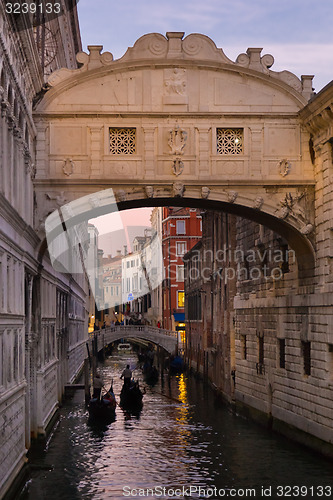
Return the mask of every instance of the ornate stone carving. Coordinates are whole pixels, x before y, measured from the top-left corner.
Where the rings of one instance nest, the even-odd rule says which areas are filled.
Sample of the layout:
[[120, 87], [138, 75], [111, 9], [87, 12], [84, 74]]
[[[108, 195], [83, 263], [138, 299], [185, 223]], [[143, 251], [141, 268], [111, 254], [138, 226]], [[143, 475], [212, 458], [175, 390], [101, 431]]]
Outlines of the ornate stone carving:
[[177, 176], [181, 174], [182, 173], [184, 169], [184, 165], [182, 161], [178, 158], [176, 158], [173, 163], [172, 169], [174, 174]]
[[291, 163], [286, 159], [283, 159], [279, 161], [278, 166], [278, 170], [279, 174], [283, 177], [287, 176], [290, 171], [291, 167]]
[[34, 181], [36, 174], [36, 164], [30, 161], [29, 162], [25, 162], [26, 164], [26, 173], [30, 175], [32, 181], [33, 179]]
[[46, 198], [49, 200], [53, 200], [55, 201], [57, 206], [59, 207], [65, 204], [67, 200], [67, 199], [64, 194], [64, 191], [60, 191], [60, 193], [59, 194], [51, 195], [49, 193], [45, 193]]
[[257, 210], [261, 210], [262, 207], [264, 202], [264, 198], [260, 196], [258, 196], [254, 201], [253, 208]]
[[169, 131], [169, 138], [168, 143], [171, 150], [170, 154], [177, 155], [175, 156], [183, 155], [187, 139], [187, 132], [179, 127], [177, 124], [173, 129]]
[[126, 201], [127, 197], [127, 193], [123, 190], [118, 190], [116, 194], [117, 200], [118, 202], [122, 202]]
[[184, 149], [186, 144], [187, 138], [187, 132], [176, 125], [173, 129], [169, 131], [169, 136], [168, 143], [171, 151], [169, 152], [174, 156], [173, 163], [173, 173], [177, 176], [183, 172], [184, 166], [183, 162], [181, 161], [181, 157], [184, 153]]
[[309, 223], [301, 227], [300, 232], [305, 235], [307, 235], [312, 233], [314, 228], [312, 224]]
[[288, 217], [294, 218], [296, 220], [300, 221], [302, 225], [300, 231], [301, 233], [306, 235], [310, 234], [313, 230], [313, 225], [309, 221], [306, 215], [305, 210], [300, 204], [300, 200], [304, 199], [303, 204], [307, 205], [306, 197], [306, 193], [307, 192], [303, 191], [293, 196], [291, 193], [286, 193], [285, 198], [280, 201], [281, 208], [276, 211], [276, 215], [281, 219], [285, 219]]
[[68, 158], [64, 160], [62, 168], [64, 174], [68, 176], [72, 175], [74, 173], [75, 165], [72, 159]]
[[228, 196], [227, 196], [229, 203], [234, 203], [238, 196], [238, 192], [232, 190], [228, 192]]
[[168, 73], [166, 73], [166, 77], [164, 83], [166, 90], [168, 95], [185, 95], [186, 91], [186, 69], [174, 68]]
[[208, 199], [208, 198], [210, 194], [210, 188], [206, 186], [203, 186], [201, 189], [201, 197], [204, 199]]
[[147, 198], [153, 198], [154, 196], [154, 187], [150, 185], [149, 185], [145, 187], [145, 191]]
[[185, 191], [185, 187], [183, 183], [179, 182], [175, 182], [174, 184], [173, 182], [173, 196], [176, 197], [183, 197], [184, 191]]

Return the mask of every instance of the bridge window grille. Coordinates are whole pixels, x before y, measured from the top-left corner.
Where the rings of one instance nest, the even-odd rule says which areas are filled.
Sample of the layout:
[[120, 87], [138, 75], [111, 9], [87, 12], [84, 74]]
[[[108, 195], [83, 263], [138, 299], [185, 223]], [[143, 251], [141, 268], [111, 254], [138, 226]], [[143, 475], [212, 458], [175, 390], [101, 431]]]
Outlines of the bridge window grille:
[[128, 155], [135, 154], [136, 150], [136, 128], [127, 128], [109, 127], [110, 151], [111, 154], [119, 155], [123, 154]]
[[239, 155], [243, 153], [243, 129], [237, 128], [216, 128], [217, 144], [217, 154], [226, 155]]

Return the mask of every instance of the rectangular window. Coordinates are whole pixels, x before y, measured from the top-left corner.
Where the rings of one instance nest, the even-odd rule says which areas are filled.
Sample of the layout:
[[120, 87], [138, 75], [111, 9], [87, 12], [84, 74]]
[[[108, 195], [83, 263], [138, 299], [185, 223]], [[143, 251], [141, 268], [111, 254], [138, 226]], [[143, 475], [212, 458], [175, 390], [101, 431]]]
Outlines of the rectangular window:
[[136, 128], [127, 128], [109, 127], [110, 154], [119, 155], [123, 154], [128, 155], [134, 154], [136, 151]]
[[127, 261], [126, 266], [128, 269], [130, 266], [130, 261]]
[[177, 298], [178, 308], [184, 308], [185, 300], [185, 295], [184, 291], [178, 291], [177, 294]]
[[130, 278], [127, 278], [127, 292], [131, 291], [130, 290]]
[[246, 335], [241, 335], [241, 356], [243, 360], [246, 360], [247, 358], [247, 342]]
[[185, 227], [185, 220], [177, 220], [176, 223], [176, 233], [179, 234], [186, 234]]
[[239, 128], [216, 128], [217, 150], [217, 154], [226, 155], [238, 155], [243, 153], [243, 129]]
[[311, 375], [311, 342], [303, 341], [302, 342], [302, 347], [303, 365], [303, 369], [304, 375]]
[[259, 336], [258, 354], [258, 360], [259, 364], [263, 365], [264, 363], [264, 338], [262, 335], [260, 338]]
[[187, 250], [187, 246], [186, 242], [177, 242], [176, 245], [176, 253], [178, 257], [180, 257], [184, 256]]
[[184, 265], [177, 265], [176, 268], [176, 280], [179, 282], [183, 282], [184, 280]]
[[285, 367], [285, 339], [278, 339], [279, 351], [279, 367], [284, 369]]
[[333, 344], [328, 344], [328, 371], [330, 379], [333, 379]]
[[134, 267], [135, 265], [135, 260], [131, 260], [131, 267]]

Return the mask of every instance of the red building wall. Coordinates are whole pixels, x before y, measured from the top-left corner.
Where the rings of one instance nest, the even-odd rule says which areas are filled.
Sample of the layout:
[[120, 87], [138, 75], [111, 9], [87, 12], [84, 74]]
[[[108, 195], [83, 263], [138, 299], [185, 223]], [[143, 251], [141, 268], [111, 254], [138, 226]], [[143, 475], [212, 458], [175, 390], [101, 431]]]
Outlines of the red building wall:
[[184, 265], [183, 258], [184, 254], [190, 250], [201, 238], [202, 232], [201, 210], [181, 207], [163, 207], [162, 228], [162, 242], [165, 271], [166, 278], [163, 285], [163, 299], [162, 303], [163, 319], [163, 328], [175, 330], [178, 325], [184, 322], [185, 311], [184, 306], [179, 301], [183, 296], [185, 300], [183, 271], [181, 269]]

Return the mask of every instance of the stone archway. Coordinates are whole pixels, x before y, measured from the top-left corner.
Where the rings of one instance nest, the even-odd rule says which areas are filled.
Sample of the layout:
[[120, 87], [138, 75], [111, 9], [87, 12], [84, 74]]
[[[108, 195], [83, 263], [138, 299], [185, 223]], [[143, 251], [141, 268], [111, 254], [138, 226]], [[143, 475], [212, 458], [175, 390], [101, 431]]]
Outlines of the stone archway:
[[301, 267], [313, 267], [314, 223], [313, 201], [314, 197], [314, 176], [308, 144], [309, 136], [300, 123], [299, 113], [311, 95], [311, 76], [299, 79], [288, 71], [276, 72], [269, 69], [275, 60], [269, 55], [261, 55], [261, 49], [250, 49], [232, 62], [207, 36], [195, 34], [184, 37], [184, 33], [167, 33], [166, 37], [159, 34], [144, 35], [118, 60], [114, 61], [111, 53], [102, 51], [102, 46], [90, 46], [89, 54], [81, 53], [76, 57], [82, 66], [77, 70], [60, 69], [49, 78], [50, 89], [35, 110], [37, 129], [37, 166], [35, 182], [36, 203], [35, 224], [42, 236], [46, 216], [64, 205], [73, 207], [72, 223], [88, 217], [89, 209], [83, 209], [81, 201], [102, 213], [110, 203], [95, 193], [112, 188], [119, 210], [144, 205], [179, 204], [218, 208], [250, 218], [281, 232], [297, 252]]

